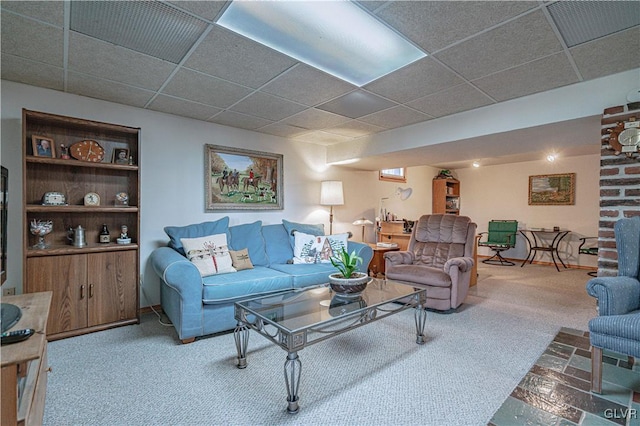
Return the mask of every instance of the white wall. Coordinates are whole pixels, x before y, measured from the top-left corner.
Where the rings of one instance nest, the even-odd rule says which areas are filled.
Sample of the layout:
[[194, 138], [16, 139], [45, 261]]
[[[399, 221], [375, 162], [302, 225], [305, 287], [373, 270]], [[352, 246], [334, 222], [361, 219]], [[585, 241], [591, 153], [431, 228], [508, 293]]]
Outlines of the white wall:
[[[518, 219], [519, 226], [526, 227], [552, 228], [556, 226], [571, 231], [560, 246], [562, 259], [572, 265], [597, 266], [597, 256], [578, 255], [579, 237], [598, 236], [599, 206], [599, 174], [600, 154], [565, 158], [560, 157], [553, 164], [544, 160], [475, 168], [458, 169], [455, 173], [461, 182], [461, 214], [469, 216], [478, 224], [478, 232], [486, 232], [490, 219]], [[528, 206], [528, 194], [529, 176], [555, 173], [576, 173], [575, 204], [566, 206]], [[527, 243], [520, 235], [514, 248], [503, 253], [505, 257], [524, 259], [527, 255]], [[535, 260], [552, 261], [547, 253], [539, 253]], [[478, 255], [491, 255], [491, 251], [486, 248], [479, 248]], [[595, 143], [599, 143], [598, 138], [595, 134]]]

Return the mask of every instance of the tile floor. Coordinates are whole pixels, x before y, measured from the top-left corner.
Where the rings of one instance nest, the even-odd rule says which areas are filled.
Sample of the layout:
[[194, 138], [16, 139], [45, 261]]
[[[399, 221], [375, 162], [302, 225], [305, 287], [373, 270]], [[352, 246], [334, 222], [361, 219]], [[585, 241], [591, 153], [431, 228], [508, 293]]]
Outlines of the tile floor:
[[590, 347], [588, 333], [563, 327], [547, 349], [491, 419], [489, 426], [535, 425], [586, 425], [611, 425], [640, 426], [640, 359], [633, 365], [628, 365], [628, 358], [608, 351], [604, 351], [603, 360], [603, 393], [599, 395], [590, 392]]

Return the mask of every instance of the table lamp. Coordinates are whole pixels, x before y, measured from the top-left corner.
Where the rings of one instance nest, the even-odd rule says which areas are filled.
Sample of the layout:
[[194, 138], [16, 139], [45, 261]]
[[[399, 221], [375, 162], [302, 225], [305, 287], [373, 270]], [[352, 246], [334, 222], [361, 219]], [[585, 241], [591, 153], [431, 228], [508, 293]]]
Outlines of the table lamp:
[[358, 226], [362, 226], [362, 236], [361, 241], [365, 243], [365, 226], [373, 225], [373, 222], [367, 219], [363, 218], [362, 218], [353, 222], [352, 224]]

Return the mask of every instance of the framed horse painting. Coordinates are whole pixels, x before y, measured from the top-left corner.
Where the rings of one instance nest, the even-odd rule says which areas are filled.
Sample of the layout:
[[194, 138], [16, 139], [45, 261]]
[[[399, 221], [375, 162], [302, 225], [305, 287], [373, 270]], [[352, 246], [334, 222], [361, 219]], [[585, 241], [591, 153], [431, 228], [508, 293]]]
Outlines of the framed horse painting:
[[250, 150], [232, 147], [205, 144], [205, 210], [209, 212], [221, 210], [252, 210], [283, 209], [284, 205], [282, 185], [283, 177], [283, 155]]

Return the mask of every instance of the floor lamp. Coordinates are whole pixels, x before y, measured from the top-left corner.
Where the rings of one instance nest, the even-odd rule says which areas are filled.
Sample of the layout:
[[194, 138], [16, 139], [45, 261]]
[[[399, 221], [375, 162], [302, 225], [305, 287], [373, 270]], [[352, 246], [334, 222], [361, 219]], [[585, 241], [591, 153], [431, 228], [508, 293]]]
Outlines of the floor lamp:
[[330, 227], [329, 234], [332, 234], [333, 212], [333, 206], [338, 205], [344, 205], [344, 201], [343, 188], [342, 181], [321, 181], [321, 197], [320, 204], [323, 205], [330, 206]]

